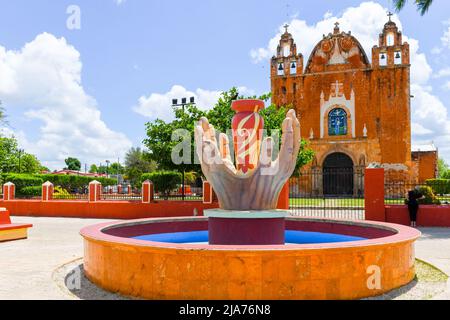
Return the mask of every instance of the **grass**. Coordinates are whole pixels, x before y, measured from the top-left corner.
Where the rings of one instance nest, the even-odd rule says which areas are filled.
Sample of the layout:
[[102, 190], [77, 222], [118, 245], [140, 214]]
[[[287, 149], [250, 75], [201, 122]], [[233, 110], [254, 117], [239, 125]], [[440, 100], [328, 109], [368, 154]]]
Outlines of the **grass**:
[[[345, 207], [364, 207], [365, 203], [365, 198], [290, 198], [290, 206], [293, 207]], [[386, 205], [404, 205], [404, 199], [386, 199], [385, 202]]]
[[447, 282], [449, 277], [443, 272], [434, 266], [426, 262], [419, 259], [416, 259], [415, 267], [416, 269], [416, 280], [420, 282]]

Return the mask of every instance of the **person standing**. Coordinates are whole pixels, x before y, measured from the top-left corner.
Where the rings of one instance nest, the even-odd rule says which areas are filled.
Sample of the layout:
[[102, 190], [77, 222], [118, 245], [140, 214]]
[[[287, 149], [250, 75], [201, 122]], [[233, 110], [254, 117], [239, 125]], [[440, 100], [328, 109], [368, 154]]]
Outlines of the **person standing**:
[[417, 189], [408, 192], [408, 207], [410, 218], [411, 223], [411, 227], [417, 228], [417, 215], [419, 208], [419, 204], [418, 200], [422, 198], [423, 196]]

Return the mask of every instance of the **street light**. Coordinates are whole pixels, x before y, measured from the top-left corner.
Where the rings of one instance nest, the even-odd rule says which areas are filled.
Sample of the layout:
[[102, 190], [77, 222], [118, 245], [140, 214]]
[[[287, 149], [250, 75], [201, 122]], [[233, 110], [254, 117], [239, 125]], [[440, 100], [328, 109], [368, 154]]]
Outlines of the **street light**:
[[[172, 99], [172, 107], [182, 107], [183, 112], [184, 114], [186, 105], [194, 105], [195, 103], [195, 97], [190, 97], [189, 100], [189, 104], [187, 101], [188, 99], [186, 98], [182, 98], [181, 100], [181, 104], [178, 103], [178, 99]], [[185, 198], [185, 171], [183, 167], [182, 176], [182, 199], [184, 202]]]
[[23, 149], [19, 149], [18, 151], [19, 157], [18, 155], [19, 161], [19, 173], [21, 173], [21, 157], [24, 152], [24, 151]]
[[110, 161], [108, 160], [106, 160], [106, 175], [108, 179], [109, 177], [109, 173], [108, 172]]

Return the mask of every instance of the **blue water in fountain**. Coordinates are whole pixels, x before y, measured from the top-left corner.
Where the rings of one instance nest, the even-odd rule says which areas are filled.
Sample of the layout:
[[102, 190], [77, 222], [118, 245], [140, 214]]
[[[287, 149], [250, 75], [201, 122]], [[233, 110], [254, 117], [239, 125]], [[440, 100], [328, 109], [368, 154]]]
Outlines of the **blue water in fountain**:
[[[365, 238], [336, 234], [315, 232], [295, 231], [286, 231], [286, 244], [309, 244], [332, 243], [337, 243], [368, 240]], [[146, 235], [132, 238], [134, 239], [156, 242], [186, 244], [208, 244], [208, 231], [194, 231], [192, 232], [185, 232], [169, 233]]]

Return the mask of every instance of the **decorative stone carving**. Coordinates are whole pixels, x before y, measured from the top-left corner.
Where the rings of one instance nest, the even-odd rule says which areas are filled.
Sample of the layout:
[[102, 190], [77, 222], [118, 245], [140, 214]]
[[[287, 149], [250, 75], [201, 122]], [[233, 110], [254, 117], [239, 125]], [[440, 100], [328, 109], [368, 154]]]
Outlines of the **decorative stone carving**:
[[[300, 124], [294, 110], [289, 110], [282, 126], [282, 143], [278, 158], [272, 161], [273, 141], [270, 137], [261, 142], [262, 147], [256, 149], [258, 162], [254, 166], [247, 166], [248, 171], [238, 170], [231, 160], [228, 136], [222, 132], [219, 137], [219, 143], [216, 139], [215, 130], [206, 118], [201, 118], [195, 129], [196, 151], [199, 157], [203, 173], [212, 186], [219, 200], [221, 209], [230, 210], [272, 210], [276, 209], [279, 195], [286, 182], [294, 172], [301, 143]], [[239, 100], [233, 104], [240, 104]]]

